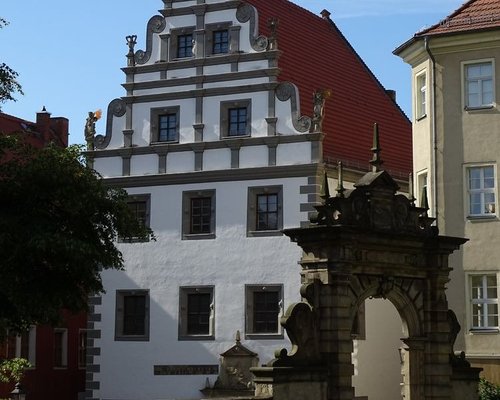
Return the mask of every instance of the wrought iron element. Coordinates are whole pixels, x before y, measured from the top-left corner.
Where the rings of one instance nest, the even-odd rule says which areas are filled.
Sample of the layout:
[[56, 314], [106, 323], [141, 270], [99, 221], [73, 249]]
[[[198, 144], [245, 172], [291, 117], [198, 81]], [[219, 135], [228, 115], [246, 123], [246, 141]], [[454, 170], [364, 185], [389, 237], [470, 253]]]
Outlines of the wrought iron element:
[[317, 89], [313, 94], [313, 112], [311, 132], [318, 133], [322, 132], [322, 125], [324, 117], [325, 109], [325, 103], [327, 99], [331, 96], [331, 90], [327, 89]]
[[249, 37], [250, 43], [253, 49], [258, 52], [265, 51], [268, 47], [269, 43], [269, 39], [266, 37], [258, 34], [257, 30], [258, 26], [257, 17], [255, 9], [253, 6], [247, 3], [242, 3], [237, 9], [236, 13], [236, 17], [239, 23], [243, 23], [250, 22]]
[[289, 82], [281, 82], [275, 90], [276, 96], [282, 102], [290, 100], [293, 127], [299, 132], [306, 133], [304, 132], [309, 132], [312, 122], [310, 117], [300, 115], [300, 106], [297, 87], [293, 84]]
[[269, 45], [268, 50], [278, 50], [278, 35], [277, 31], [279, 26], [279, 19], [276, 17], [272, 17], [268, 19], [268, 26], [269, 28], [271, 33], [268, 39], [269, 39]]
[[135, 66], [135, 59], [134, 48], [137, 42], [137, 35], [128, 35], [127, 37], [126, 35], [126, 40], [129, 50], [126, 56], [127, 58], [127, 65], [130, 66]]
[[147, 63], [151, 57], [152, 47], [153, 33], [160, 33], [164, 30], [166, 26], [166, 22], [164, 17], [160, 15], [154, 15], [148, 22], [146, 32], [146, 51], [140, 50], [136, 51], [135, 56], [135, 63], [141, 65]]
[[97, 149], [104, 149], [108, 146], [111, 139], [112, 133], [112, 127], [113, 117], [121, 117], [125, 115], [126, 109], [126, 105], [122, 98], [116, 98], [110, 102], [107, 109], [106, 126], [106, 132], [105, 136], [99, 134], [95, 136], [94, 141], [94, 147]]

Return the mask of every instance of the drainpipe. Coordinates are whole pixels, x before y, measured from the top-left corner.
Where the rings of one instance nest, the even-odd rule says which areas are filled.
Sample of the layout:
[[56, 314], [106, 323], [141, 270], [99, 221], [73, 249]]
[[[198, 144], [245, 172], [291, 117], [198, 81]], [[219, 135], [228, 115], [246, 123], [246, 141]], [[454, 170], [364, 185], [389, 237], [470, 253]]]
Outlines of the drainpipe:
[[432, 113], [431, 134], [431, 138], [433, 146], [433, 151], [431, 154], [431, 168], [432, 174], [431, 174], [433, 193], [432, 195], [436, 226], [438, 226], [438, 204], [437, 171], [437, 152], [438, 148], [437, 143], [437, 137], [436, 130], [437, 132], [436, 109], [437, 109], [436, 102], [436, 64], [435, 59], [429, 47], [429, 37], [425, 35], [424, 40], [425, 49], [432, 63], [432, 91], [431, 95], [432, 103]]

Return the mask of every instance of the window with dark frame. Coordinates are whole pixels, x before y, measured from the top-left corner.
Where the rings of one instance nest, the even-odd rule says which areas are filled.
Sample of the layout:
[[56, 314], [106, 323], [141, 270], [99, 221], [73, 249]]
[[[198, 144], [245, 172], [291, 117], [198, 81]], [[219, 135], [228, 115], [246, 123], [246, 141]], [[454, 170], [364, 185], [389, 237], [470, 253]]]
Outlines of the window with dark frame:
[[187, 296], [187, 335], [208, 335], [210, 331], [210, 317], [211, 293], [189, 293]]
[[280, 308], [279, 305], [279, 291], [254, 291], [253, 296], [253, 333], [274, 333], [278, 332], [278, 320]]
[[[149, 195], [130, 195], [127, 200], [127, 204], [133, 215], [137, 220], [141, 226], [145, 227], [149, 227], [149, 203], [150, 199]], [[120, 242], [132, 243], [137, 242], [148, 241], [150, 238], [140, 238], [136, 236], [127, 236], [118, 238]]]
[[213, 44], [212, 53], [215, 54], [223, 54], [228, 53], [229, 49], [229, 34], [228, 30], [218, 30], [213, 32]]
[[229, 122], [228, 131], [228, 136], [239, 136], [247, 134], [247, 107], [238, 107], [236, 108], [228, 108], [228, 124]]
[[54, 332], [54, 367], [59, 368], [63, 368], [67, 366], [67, 329], [55, 329]]
[[202, 234], [211, 232], [211, 217], [212, 219], [211, 210], [212, 210], [211, 197], [199, 197], [191, 199], [190, 216], [190, 234]]
[[256, 225], [256, 231], [274, 230], [278, 230], [278, 195], [275, 193], [268, 194], [261, 194], [257, 195]]
[[177, 129], [177, 113], [169, 113], [171, 114], [159, 115], [158, 118], [158, 142], [170, 142], [178, 140]]
[[191, 34], [187, 34], [183, 35], [179, 35], [177, 38], [177, 57], [180, 58], [185, 58], [192, 57], [193, 55], [193, 35]]
[[137, 294], [135, 295], [127, 295], [123, 296], [123, 329], [122, 331], [123, 335], [128, 335], [141, 336], [146, 334], [146, 328], [145, 324], [146, 320], [146, 294]]

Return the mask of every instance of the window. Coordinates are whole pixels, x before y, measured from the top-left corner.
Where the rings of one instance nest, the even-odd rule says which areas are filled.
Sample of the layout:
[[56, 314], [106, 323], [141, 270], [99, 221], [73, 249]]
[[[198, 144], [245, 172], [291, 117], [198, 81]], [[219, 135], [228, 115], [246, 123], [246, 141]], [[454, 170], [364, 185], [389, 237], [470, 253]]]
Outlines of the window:
[[54, 368], [67, 368], [67, 344], [68, 338], [67, 329], [58, 328], [54, 330]]
[[226, 138], [231, 137], [249, 136], [251, 131], [251, 100], [240, 100], [236, 101], [221, 102], [221, 136]]
[[[127, 203], [132, 213], [142, 226], [149, 227], [149, 223], [150, 195], [130, 195], [127, 200]], [[144, 241], [148, 241], [150, 239], [144, 239], [137, 237], [131, 236], [121, 237], [119, 241], [128, 243]]]
[[9, 333], [3, 347], [0, 352], [0, 358], [6, 358], [8, 359], [21, 357], [26, 359], [33, 365], [35, 365], [36, 359], [36, 327], [32, 326], [29, 330], [20, 334]]
[[283, 187], [281, 185], [277, 186], [263, 187], [249, 187], [248, 192], [247, 231], [247, 236], [264, 236], [281, 235], [281, 229], [283, 228], [282, 205], [283, 201], [282, 196]]
[[425, 72], [416, 77], [416, 120], [420, 119], [426, 116], [426, 100], [427, 102], [426, 95], [426, 76]]
[[228, 53], [229, 49], [229, 35], [228, 30], [218, 30], [213, 32], [213, 43], [212, 54], [221, 54]]
[[202, 286], [198, 287], [180, 287], [180, 297], [179, 302], [180, 306], [179, 319], [179, 339], [214, 339], [214, 288], [211, 286]]
[[171, 107], [152, 108], [150, 116], [151, 126], [150, 124], [151, 144], [168, 142], [170, 143], [174, 142], [175, 143], [179, 141], [179, 122], [180, 114], [179, 116], [180, 106], [173, 106]]
[[494, 101], [493, 62], [491, 61], [485, 61], [487, 62], [473, 63], [468, 63], [464, 65], [465, 89], [465, 108], [474, 108], [491, 107]]
[[472, 329], [498, 329], [498, 303], [497, 282], [497, 278], [496, 274], [489, 274], [485, 275], [470, 275], [470, 293], [471, 305]]
[[182, 235], [182, 239], [208, 239], [215, 238], [215, 190], [205, 190], [203, 191], [197, 191], [183, 192], [183, 217], [182, 226], [183, 224]]
[[178, 43], [177, 44], [177, 58], [183, 58], [192, 57], [193, 55], [192, 51], [193, 47], [193, 38], [192, 34], [186, 34], [184, 35], [179, 35], [177, 38]]
[[282, 336], [282, 329], [279, 320], [283, 310], [283, 292], [282, 285], [246, 285], [246, 329], [247, 337], [252, 338], [252, 334], [257, 338], [264, 338], [268, 336], [271, 338], [276, 338], [276, 336]]
[[116, 295], [115, 335], [115, 340], [128, 341], [149, 341], [149, 292], [146, 290], [117, 290]]
[[468, 194], [468, 200], [469, 206], [468, 215], [471, 217], [483, 217], [494, 216], [496, 212], [495, 183], [495, 173], [494, 166], [490, 165], [485, 166], [476, 166], [467, 168]]
[[87, 343], [87, 330], [85, 329], [80, 329], [78, 335], [78, 367], [81, 368], [85, 368], [86, 366]]

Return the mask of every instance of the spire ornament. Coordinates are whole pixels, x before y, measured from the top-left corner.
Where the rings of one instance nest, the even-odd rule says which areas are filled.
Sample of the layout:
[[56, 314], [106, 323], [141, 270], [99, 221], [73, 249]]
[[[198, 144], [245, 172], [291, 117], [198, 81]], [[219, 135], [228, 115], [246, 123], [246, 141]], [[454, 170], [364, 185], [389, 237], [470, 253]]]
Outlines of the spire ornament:
[[380, 152], [381, 152], [379, 140], [379, 131], [378, 124], [374, 122], [373, 135], [373, 148], [372, 146], [373, 157], [370, 163], [372, 166], [372, 172], [376, 173], [380, 171], [380, 168], [383, 163], [383, 162], [380, 157]]
[[270, 30], [269, 43], [268, 50], [278, 50], [278, 42], [277, 40], [278, 36], [277, 32], [279, 25], [279, 19], [276, 17], [270, 17], [268, 20], [268, 27]]
[[343, 185], [343, 166], [342, 161], [339, 161], [338, 164], [338, 184], [336, 189], [337, 193], [337, 197], [339, 197], [343, 198], [345, 189]]
[[134, 48], [137, 42], [137, 35], [128, 35], [127, 37], [126, 35], [126, 40], [129, 50], [126, 56], [127, 58], [127, 65], [130, 66], [135, 66], [135, 55]]
[[326, 204], [328, 200], [330, 197], [329, 187], [327, 173], [325, 170], [324, 175], [323, 184], [322, 184], [320, 192], [320, 196], [323, 200], [323, 204]]

